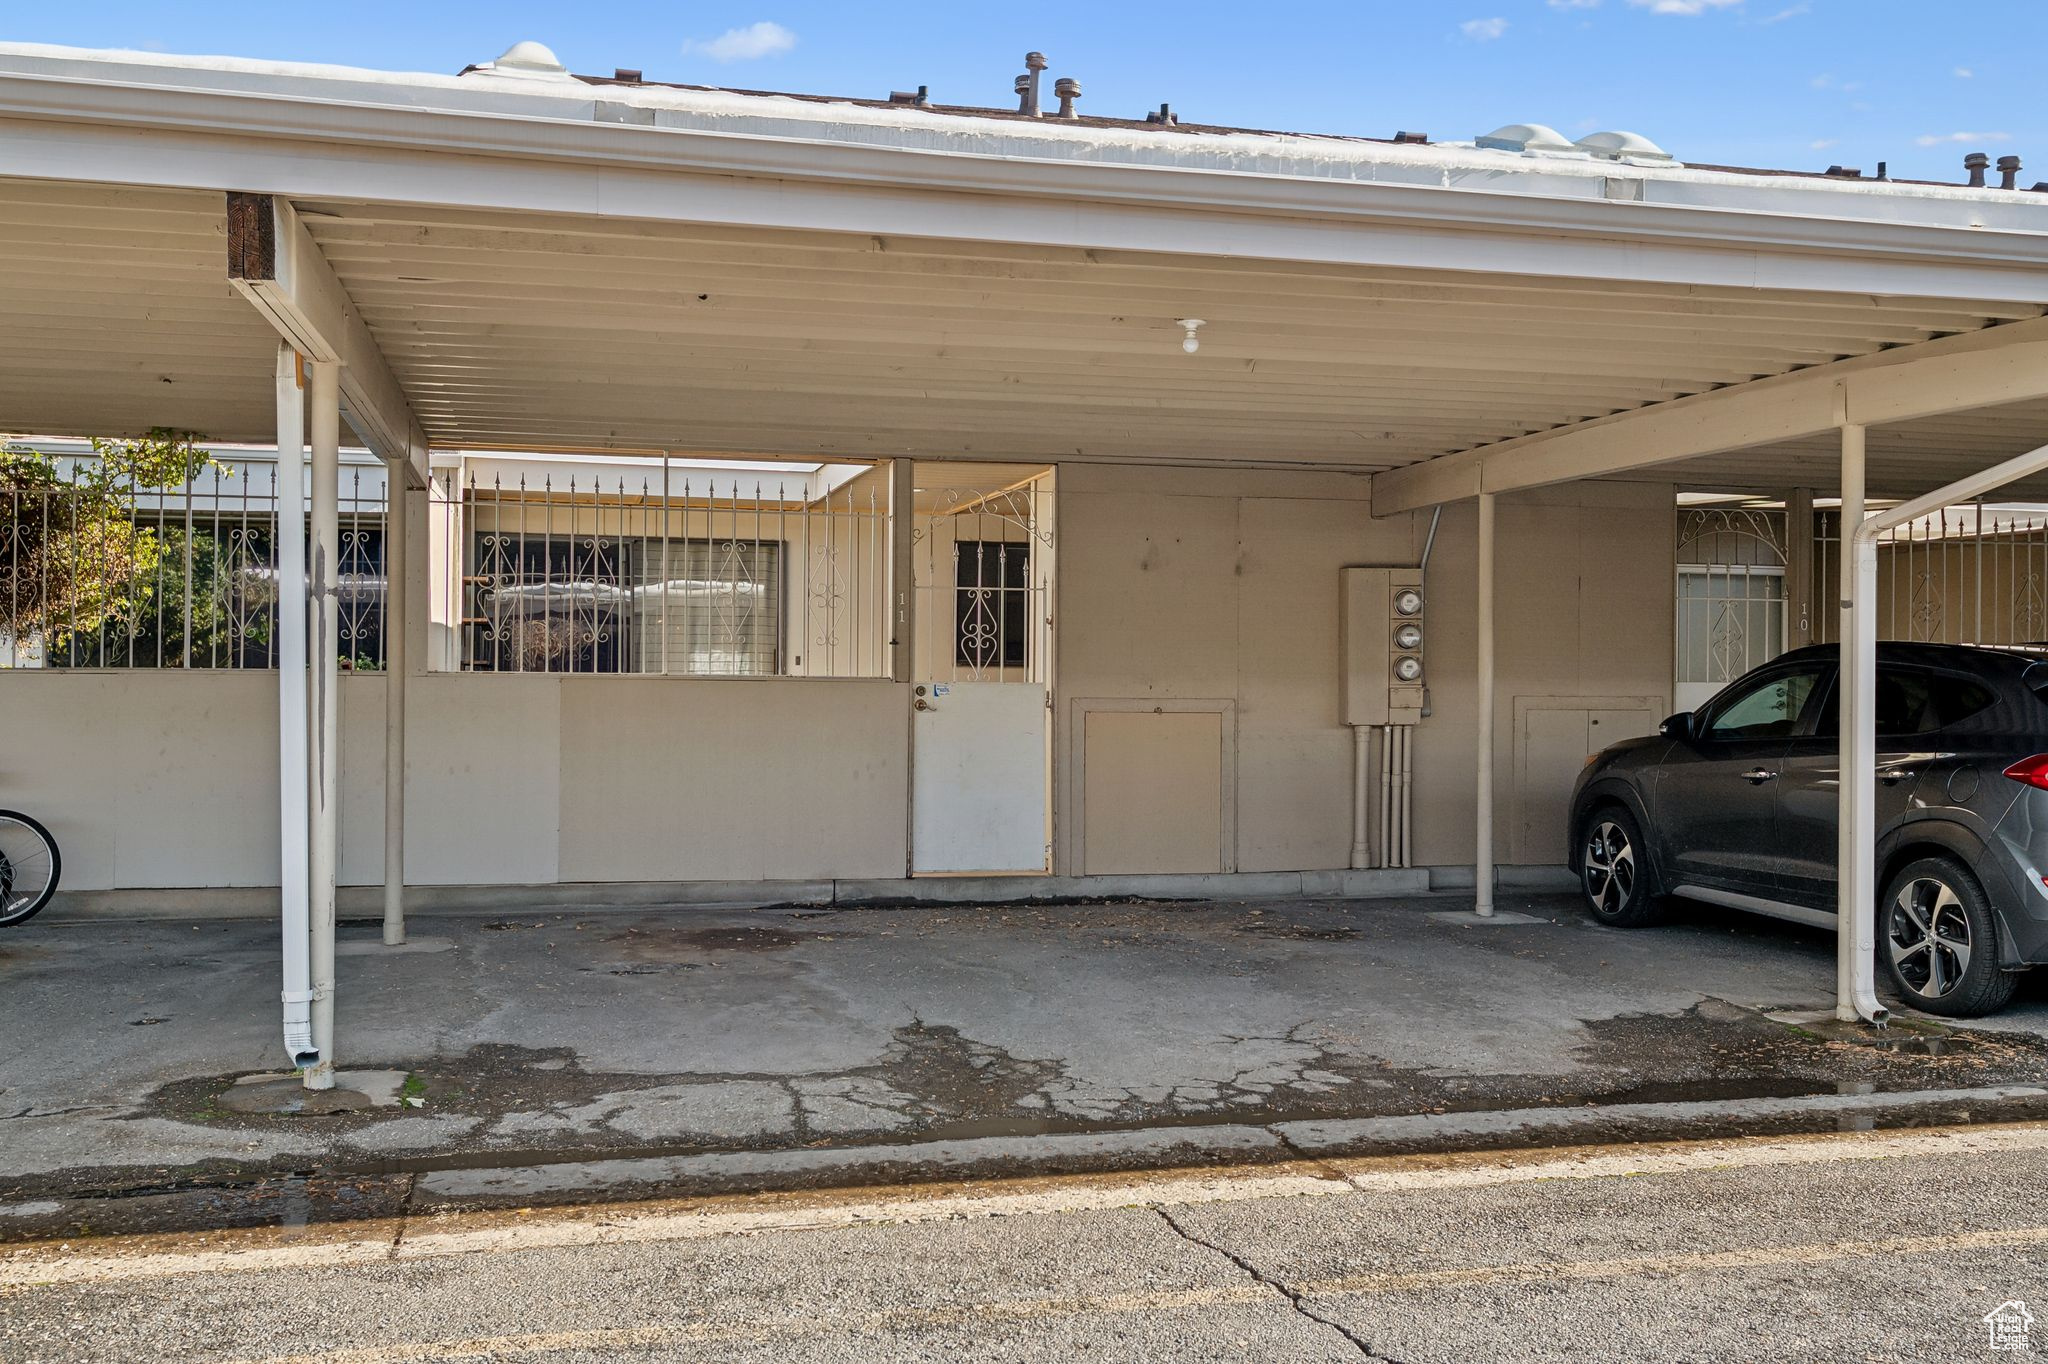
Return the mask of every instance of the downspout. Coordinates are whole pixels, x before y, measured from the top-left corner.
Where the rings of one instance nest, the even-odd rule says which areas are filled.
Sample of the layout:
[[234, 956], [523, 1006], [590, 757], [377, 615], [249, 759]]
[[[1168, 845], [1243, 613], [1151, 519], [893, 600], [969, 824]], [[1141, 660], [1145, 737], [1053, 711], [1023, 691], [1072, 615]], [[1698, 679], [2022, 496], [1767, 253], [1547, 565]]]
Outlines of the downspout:
[[1883, 1024], [1889, 1015], [1875, 997], [1875, 714], [1876, 658], [1875, 599], [1878, 537], [1889, 530], [2048, 469], [2047, 444], [1873, 516], [1863, 517], [1850, 527], [1853, 512], [1860, 512], [1864, 494], [1862, 426], [1843, 424], [1844, 619], [1841, 745], [1843, 774], [1840, 788], [1842, 840], [1839, 850], [1840, 925], [1838, 1018]]

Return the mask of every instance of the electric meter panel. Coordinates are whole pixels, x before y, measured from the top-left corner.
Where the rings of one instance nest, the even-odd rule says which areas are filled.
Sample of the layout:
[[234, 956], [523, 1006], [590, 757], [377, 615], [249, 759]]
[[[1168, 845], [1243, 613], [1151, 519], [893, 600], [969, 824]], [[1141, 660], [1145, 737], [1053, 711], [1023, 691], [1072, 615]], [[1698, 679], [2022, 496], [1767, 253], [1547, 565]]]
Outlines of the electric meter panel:
[[1389, 576], [1389, 655], [1388, 676], [1390, 724], [1412, 724], [1420, 721], [1426, 678], [1424, 651], [1426, 636], [1424, 616], [1425, 602], [1418, 570], [1393, 570]]
[[1414, 724], [1420, 721], [1427, 676], [1425, 650], [1428, 632], [1422, 574], [1417, 567], [1359, 566], [1342, 569], [1340, 619], [1343, 671], [1342, 675], [1344, 723], [1361, 726]]

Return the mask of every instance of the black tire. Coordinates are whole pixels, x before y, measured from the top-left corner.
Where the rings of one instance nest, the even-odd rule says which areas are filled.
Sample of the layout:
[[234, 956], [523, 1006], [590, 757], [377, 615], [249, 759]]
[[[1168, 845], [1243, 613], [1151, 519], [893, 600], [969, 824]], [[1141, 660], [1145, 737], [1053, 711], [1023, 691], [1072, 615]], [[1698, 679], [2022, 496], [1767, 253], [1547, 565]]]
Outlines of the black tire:
[[1644, 927], [1662, 920], [1666, 908], [1646, 861], [1646, 845], [1635, 817], [1623, 806], [1611, 804], [1595, 808], [1581, 821], [1578, 848], [1581, 890], [1590, 912], [1601, 923], [1618, 927]]
[[2009, 1001], [2017, 984], [2016, 975], [2000, 969], [1998, 922], [1978, 881], [1961, 862], [1946, 856], [1930, 856], [1910, 862], [1892, 876], [1879, 902], [1876, 939], [1879, 954], [1902, 1001], [1914, 1009], [1943, 1016], [1972, 1017], [1995, 1012]]
[[[15, 812], [0, 810], [0, 927], [12, 926], [26, 921], [46, 906], [56, 891], [61, 872], [61, 858], [56, 843], [45, 828], [32, 818]], [[26, 892], [27, 898], [12, 904], [16, 872], [8, 851], [21, 858], [23, 848], [31, 850], [30, 856], [47, 857], [48, 873], [47, 883]], [[34, 850], [38, 840], [41, 850]]]

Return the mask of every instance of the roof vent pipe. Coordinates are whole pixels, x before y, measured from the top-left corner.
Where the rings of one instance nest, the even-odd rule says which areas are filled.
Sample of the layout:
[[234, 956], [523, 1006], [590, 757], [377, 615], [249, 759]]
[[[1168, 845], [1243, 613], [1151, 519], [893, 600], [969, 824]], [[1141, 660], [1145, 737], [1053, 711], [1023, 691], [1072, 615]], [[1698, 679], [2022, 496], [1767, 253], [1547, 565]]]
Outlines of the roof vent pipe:
[[909, 105], [917, 107], [928, 107], [930, 103], [928, 85], [920, 85], [914, 92], [900, 91], [892, 91], [889, 96], [890, 104]]
[[2009, 191], [2017, 189], [2017, 178], [2022, 168], [2021, 159], [2017, 154], [1999, 157], [1997, 167], [2001, 174], [2001, 188]]
[[1042, 73], [1049, 65], [1043, 53], [1034, 51], [1026, 54], [1025, 63], [1028, 70], [1016, 78], [1014, 88], [1019, 97], [1019, 113], [1035, 118], [1041, 116], [1040, 81]]
[[1082, 95], [1082, 88], [1078, 80], [1070, 77], [1058, 79], [1055, 84], [1055, 94], [1060, 102], [1057, 116], [1064, 119], [1074, 119], [1078, 117], [1073, 102]]
[[1179, 120], [1170, 108], [1170, 104], [1162, 103], [1157, 111], [1148, 112], [1145, 117], [1145, 122], [1149, 124], [1168, 125], [1177, 125]]
[[1974, 152], [1965, 156], [1964, 165], [1969, 174], [1968, 187], [1981, 188], [1986, 187], [1986, 172], [1990, 164], [1988, 153]]

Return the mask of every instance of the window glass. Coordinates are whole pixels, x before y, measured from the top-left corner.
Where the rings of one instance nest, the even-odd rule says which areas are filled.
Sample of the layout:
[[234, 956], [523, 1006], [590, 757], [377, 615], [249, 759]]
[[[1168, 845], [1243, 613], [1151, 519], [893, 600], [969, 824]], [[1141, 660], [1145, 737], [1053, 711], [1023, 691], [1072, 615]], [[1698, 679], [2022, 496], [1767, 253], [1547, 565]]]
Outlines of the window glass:
[[[1908, 668], [1880, 667], [1876, 685], [1876, 732], [1879, 737], [1903, 737], [1936, 731], [1958, 723], [1989, 708], [1996, 700], [1996, 693], [1986, 685], [1964, 676]], [[1829, 696], [1815, 731], [1817, 737], [1836, 737], [1839, 727], [1839, 686]]]
[[1992, 691], [1975, 681], [1955, 675], [1900, 669], [1880, 669], [1876, 689], [1876, 726], [1879, 736], [1906, 736], [1939, 730], [1988, 708], [1995, 699]]
[[1780, 673], [1756, 683], [1714, 708], [1705, 730], [1708, 737], [1718, 740], [1749, 740], [1791, 737], [1821, 675], [1818, 669]]

